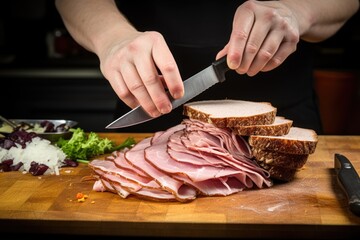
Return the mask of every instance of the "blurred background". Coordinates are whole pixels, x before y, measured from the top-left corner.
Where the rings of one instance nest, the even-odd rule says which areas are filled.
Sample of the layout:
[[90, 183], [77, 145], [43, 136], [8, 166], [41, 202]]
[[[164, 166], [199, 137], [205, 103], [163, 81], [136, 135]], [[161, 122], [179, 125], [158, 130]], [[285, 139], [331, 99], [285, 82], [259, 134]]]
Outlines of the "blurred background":
[[[106, 132], [105, 126], [113, 121], [116, 104], [118, 99], [107, 81], [101, 74], [97, 57], [76, 44], [66, 30], [59, 15], [54, 7], [54, 1], [44, 0], [14, 0], [0, 2], [0, 76], [1, 92], [0, 115], [14, 119], [67, 119], [77, 121], [81, 127], [87, 131]], [[314, 57], [316, 65], [314, 76], [316, 80], [314, 86], [318, 93], [321, 113], [325, 134], [333, 135], [360, 135], [360, 61], [354, 59], [360, 55], [360, 16], [359, 12], [333, 37], [321, 43], [314, 44]]]

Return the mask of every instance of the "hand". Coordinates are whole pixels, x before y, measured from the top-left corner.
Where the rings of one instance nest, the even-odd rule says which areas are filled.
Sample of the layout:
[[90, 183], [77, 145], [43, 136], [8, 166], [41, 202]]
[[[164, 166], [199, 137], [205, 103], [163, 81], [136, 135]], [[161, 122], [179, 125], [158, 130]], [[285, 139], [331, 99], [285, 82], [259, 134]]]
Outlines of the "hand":
[[150, 115], [156, 117], [162, 114], [169, 113], [172, 109], [171, 103], [164, 89], [168, 89], [172, 97], [176, 99], [182, 97], [184, 92], [182, 80], [176, 63], [162, 35], [156, 32], [136, 32], [130, 35], [124, 40], [110, 44], [102, 54], [99, 54], [101, 71], [121, 100], [133, 109], [140, 104]]
[[296, 50], [300, 38], [298, 22], [291, 10], [280, 1], [256, 1], [250, 0], [238, 7], [233, 20], [233, 27], [229, 42], [217, 55], [217, 59], [227, 54], [227, 61], [230, 68], [235, 70], [240, 74], [246, 74], [250, 76], [254, 76], [261, 71], [265, 72], [273, 69], [277, 67], [292, 53]]

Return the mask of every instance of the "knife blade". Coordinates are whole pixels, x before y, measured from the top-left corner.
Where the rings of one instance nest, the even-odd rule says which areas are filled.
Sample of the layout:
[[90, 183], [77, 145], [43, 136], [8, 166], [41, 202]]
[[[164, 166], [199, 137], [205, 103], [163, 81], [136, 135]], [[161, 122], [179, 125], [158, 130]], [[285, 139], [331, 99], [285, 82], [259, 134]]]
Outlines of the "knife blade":
[[[176, 108], [190, 100], [217, 83], [225, 81], [225, 74], [229, 69], [226, 60], [226, 55], [216, 61], [215, 61], [208, 67], [189, 78], [183, 82], [184, 86], [184, 96], [180, 99], [173, 99], [167, 91], [167, 93], [170, 99], [172, 105], [172, 109]], [[155, 118], [147, 114], [144, 109], [140, 105], [125, 114], [106, 126], [106, 129], [122, 128], [131, 126], [149, 121]]]
[[348, 158], [341, 154], [335, 153], [334, 163], [334, 167], [337, 175], [338, 182], [347, 195], [348, 203], [350, 211], [354, 213], [355, 215], [360, 216], [360, 181], [359, 176], [355, 169]]

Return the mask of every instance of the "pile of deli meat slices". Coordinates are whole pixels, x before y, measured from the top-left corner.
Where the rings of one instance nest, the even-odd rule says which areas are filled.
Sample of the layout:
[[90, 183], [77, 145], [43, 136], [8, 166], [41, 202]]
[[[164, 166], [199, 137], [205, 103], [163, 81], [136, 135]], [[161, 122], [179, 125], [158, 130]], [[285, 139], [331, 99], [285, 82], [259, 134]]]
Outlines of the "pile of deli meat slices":
[[132, 148], [125, 151], [117, 151], [103, 160], [99, 159], [92, 160], [89, 165], [97, 179], [92, 187], [94, 191], [109, 191], [117, 194], [124, 198], [133, 195], [141, 198], [158, 201], [172, 201], [189, 202], [200, 196], [225, 196], [239, 192], [246, 189], [270, 187], [273, 185], [268, 172], [259, 166], [252, 158], [252, 152], [246, 140], [241, 136], [226, 128], [219, 128], [212, 124], [190, 118], [184, 119], [181, 123], [163, 131], [155, 132], [153, 136], [146, 138], [139, 142]]

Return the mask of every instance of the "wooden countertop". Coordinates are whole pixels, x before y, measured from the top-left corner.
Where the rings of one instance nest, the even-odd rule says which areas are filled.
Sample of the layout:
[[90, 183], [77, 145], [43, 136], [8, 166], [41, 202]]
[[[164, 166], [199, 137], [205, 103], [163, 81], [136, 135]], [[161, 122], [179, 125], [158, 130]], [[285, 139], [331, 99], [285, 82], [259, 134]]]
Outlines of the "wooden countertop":
[[[171, 202], [154, 202], [140, 199], [134, 196], [124, 199], [113, 193], [92, 191], [93, 181], [82, 181], [83, 176], [89, 176], [91, 171], [85, 163], [75, 168], [63, 168], [59, 175], [37, 177], [19, 172], [8, 172], [0, 173], [0, 232], [8, 233], [41, 234], [61, 234], [118, 236], [179, 237], [212, 237], [225, 238], [290, 239], [294, 238], [311, 239], [333, 239], [349, 237], [360, 234], [360, 218], [352, 214], [348, 209], [346, 196], [338, 184], [334, 168], [334, 153], [340, 153], [348, 157], [356, 169], [360, 173], [360, 136], [319, 136], [319, 140], [315, 153], [310, 156], [303, 169], [297, 173], [293, 181], [281, 184], [277, 183], [272, 188], [247, 190], [227, 197], [201, 197], [189, 203]], [[119, 143], [130, 135], [138, 141], [152, 134], [128, 133], [99, 133], [103, 137], [107, 137]], [[75, 197], [79, 191], [89, 196], [85, 202], [79, 203]]]

